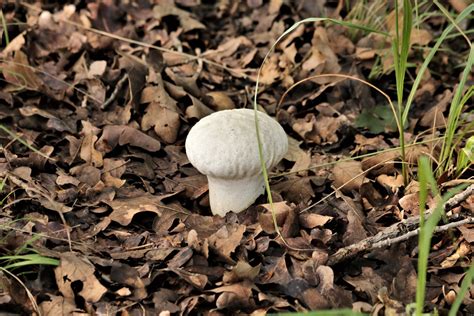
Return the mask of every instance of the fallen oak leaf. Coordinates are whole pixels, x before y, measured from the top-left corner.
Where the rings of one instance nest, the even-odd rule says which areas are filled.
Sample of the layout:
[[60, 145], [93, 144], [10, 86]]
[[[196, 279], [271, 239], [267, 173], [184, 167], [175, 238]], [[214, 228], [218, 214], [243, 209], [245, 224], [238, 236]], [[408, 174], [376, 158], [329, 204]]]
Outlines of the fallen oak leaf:
[[275, 225], [273, 220], [273, 216], [272, 212], [274, 212], [277, 224], [280, 228], [283, 225], [289, 213], [294, 209], [294, 205], [292, 206], [289, 205], [284, 201], [278, 202], [273, 203], [273, 210], [270, 204], [265, 204], [259, 205], [259, 208], [263, 208], [263, 211], [259, 213], [258, 221], [262, 228], [264, 232], [268, 234], [275, 233]]
[[92, 263], [86, 257], [79, 257], [77, 254], [70, 252], [60, 254], [60, 262], [59, 266], [55, 268], [55, 275], [58, 288], [65, 298], [75, 299], [76, 292], [71, 287], [73, 283], [78, 281], [82, 282], [82, 290], [77, 293], [83, 297], [85, 301], [94, 303], [99, 301], [103, 295], [108, 291], [98, 280], [94, 275], [95, 269]]
[[[108, 216], [111, 220], [116, 222], [123, 226], [126, 226], [130, 224], [135, 214], [143, 212], [151, 212], [155, 213], [161, 217], [163, 209], [170, 209], [160, 201], [163, 199], [171, 196], [175, 194], [171, 194], [156, 196], [149, 194], [145, 194], [140, 196], [128, 198], [121, 198], [110, 201], [103, 201], [113, 209], [112, 213]], [[177, 212], [182, 212], [182, 210], [174, 210]]]

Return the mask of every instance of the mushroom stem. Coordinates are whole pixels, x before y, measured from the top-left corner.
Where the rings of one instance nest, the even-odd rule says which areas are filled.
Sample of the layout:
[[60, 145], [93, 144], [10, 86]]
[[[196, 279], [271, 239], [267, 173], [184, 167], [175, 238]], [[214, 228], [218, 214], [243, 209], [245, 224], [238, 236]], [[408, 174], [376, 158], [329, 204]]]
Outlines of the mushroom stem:
[[264, 192], [264, 180], [262, 174], [260, 174], [249, 177], [238, 179], [225, 179], [208, 176], [210, 202], [212, 213], [215, 215], [225, 216], [226, 212], [233, 211], [237, 213], [249, 207], [256, 199], [260, 195]]

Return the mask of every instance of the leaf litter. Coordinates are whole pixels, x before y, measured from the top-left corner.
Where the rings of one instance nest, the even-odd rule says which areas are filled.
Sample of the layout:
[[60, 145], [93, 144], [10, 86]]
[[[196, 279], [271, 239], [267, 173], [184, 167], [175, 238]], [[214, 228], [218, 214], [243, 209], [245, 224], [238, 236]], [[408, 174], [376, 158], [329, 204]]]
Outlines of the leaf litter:
[[[9, 44], [1, 51], [0, 116], [2, 123], [26, 142], [26, 146], [2, 131], [0, 169], [3, 186], [1, 218], [2, 254], [11, 254], [28, 242], [39, 254], [59, 259], [58, 267], [36, 266], [21, 271], [36, 272], [23, 280], [39, 307], [35, 307], [17, 282], [3, 273], [0, 308], [27, 314], [160, 314], [253, 314], [343, 308], [375, 313], [401, 313], [415, 297], [417, 244], [415, 239], [359, 255], [344, 262], [333, 263], [328, 259], [339, 249], [373, 236], [392, 224], [419, 215], [418, 183], [405, 186], [401, 177], [399, 152], [388, 150], [398, 144], [390, 110], [382, 99], [359, 82], [322, 77], [305, 82], [289, 92], [282, 104], [276, 105], [289, 86], [315, 74], [342, 73], [365, 79], [381, 62], [380, 87], [391, 90], [389, 76], [393, 62], [387, 54], [390, 42], [376, 34], [352, 34], [340, 26], [322, 23], [301, 26], [285, 38], [263, 67], [261, 82], [266, 85], [259, 97], [259, 105], [281, 123], [289, 136], [290, 150], [271, 178], [276, 220], [285, 241], [276, 235], [272, 214], [263, 196], [246, 211], [223, 218], [210, 216], [207, 180], [190, 165], [183, 150], [187, 133], [196, 121], [219, 110], [249, 107], [257, 70], [271, 44], [295, 21], [314, 14], [336, 16], [347, 13], [321, 0], [317, 5], [276, 0], [236, 2], [220, 1], [177, 0], [145, 3], [79, 1], [74, 5], [6, 5], [2, 8], [8, 23], [21, 20], [24, 24], [8, 24]], [[430, 258], [427, 300], [441, 311], [450, 308], [472, 254], [473, 224], [437, 234]], [[430, 140], [436, 135], [415, 134], [425, 129], [437, 135], [445, 125], [446, 112], [459, 70], [449, 69], [441, 57], [439, 72], [424, 76], [406, 134], [408, 139]], [[434, 23], [425, 23], [412, 34], [411, 43], [421, 46], [430, 44], [441, 17], [431, 17]], [[422, 154], [437, 155], [440, 147], [432, 143], [410, 147], [408, 161], [414, 162]], [[472, 214], [472, 196], [452, 210], [458, 217]], [[393, 7], [382, 24], [387, 32], [394, 32]], [[463, 312], [473, 312], [474, 299], [469, 292], [463, 300]], [[416, 64], [423, 60], [416, 50], [410, 56]], [[360, 160], [346, 160], [352, 155], [368, 155]], [[457, 11], [462, 1], [450, 1]]]

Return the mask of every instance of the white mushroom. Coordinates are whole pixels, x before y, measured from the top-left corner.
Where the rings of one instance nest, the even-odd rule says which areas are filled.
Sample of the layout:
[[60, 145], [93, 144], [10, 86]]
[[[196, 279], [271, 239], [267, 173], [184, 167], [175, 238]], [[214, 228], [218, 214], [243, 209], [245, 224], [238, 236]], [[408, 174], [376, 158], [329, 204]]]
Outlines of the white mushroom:
[[[234, 109], [216, 112], [200, 120], [190, 131], [187, 137], [185, 147], [188, 158], [195, 168], [208, 177], [211, 210], [213, 214], [223, 216], [229, 211], [240, 212], [244, 210], [254, 202], [258, 196], [264, 192], [264, 183], [258, 149], [255, 126], [255, 117], [254, 110], [246, 109]], [[264, 113], [258, 112], [259, 125], [264, 157], [267, 169], [273, 169], [288, 151], [288, 137], [279, 123]]]

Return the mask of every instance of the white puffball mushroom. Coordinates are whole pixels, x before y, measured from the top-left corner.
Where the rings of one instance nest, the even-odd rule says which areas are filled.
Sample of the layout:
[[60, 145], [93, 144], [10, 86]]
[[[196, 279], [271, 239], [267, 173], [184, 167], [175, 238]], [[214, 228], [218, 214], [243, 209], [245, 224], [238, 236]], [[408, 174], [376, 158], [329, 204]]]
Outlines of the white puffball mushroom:
[[[240, 212], [249, 207], [264, 190], [264, 179], [262, 173], [256, 135], [254, 110], [248, 109], [233, 109], [216, 112], [202, 119], [192, 127], [187, 137], [185, 145], [187, 157], [193, 166], [208, 178], [211, 211], [215, 215], [225, 216], [228, 211]], [[288, 149], [288, 140], [285, 132], [278, 122], [262, 112], [257, 112], [265, 163], [268, 170], [276, 166], [286, 153]]]

